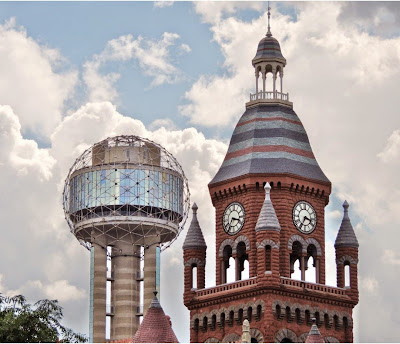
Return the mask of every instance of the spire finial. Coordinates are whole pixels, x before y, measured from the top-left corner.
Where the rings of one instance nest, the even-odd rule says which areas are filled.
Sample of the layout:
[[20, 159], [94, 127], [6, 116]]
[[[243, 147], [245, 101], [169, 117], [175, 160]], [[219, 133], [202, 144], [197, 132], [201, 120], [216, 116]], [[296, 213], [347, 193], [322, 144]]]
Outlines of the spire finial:
[[271, 187], [269, 183], [267, 182], [264, 187], [265, 191], [265, 198], [266, 200], [270, 200], [270, 193]]
[[271, 9], [269, 4], [269, 0], [268, 2], [268, 30], [266, 35], [267, 37], [271, 37], [272, 35], [271, 31], [270, 30], [270, 9]]

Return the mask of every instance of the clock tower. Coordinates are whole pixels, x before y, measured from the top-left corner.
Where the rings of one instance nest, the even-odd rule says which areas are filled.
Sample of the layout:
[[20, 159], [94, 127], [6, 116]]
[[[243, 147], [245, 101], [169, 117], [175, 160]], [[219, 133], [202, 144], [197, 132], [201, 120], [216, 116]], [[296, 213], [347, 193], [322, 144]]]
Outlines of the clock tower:
[[[280, 44], [272, 35], [268, 23], [268, 33], [259, 43], [256, 54], [252, 61], [255, 72], [255, 93], [251, 94], [244, 113], [237, 124], [232, 136], [226, 156], [219, 170], [209, 185], [209, 191], [216, 214], [216, 287], [204, 289], [205, 245], [200, 226], [195, 215], [185, 240], [194, 244], [184, 246], [185, 274], [184, 302], [191, 314], [191, 342], [231, 342], [240, 340], [243, 319], [249, 320], [252, 342], [304, 342], [314, 317], [325, 342], [353, 342], [352, 310], [358, 302], [357, 269], [358, 259], [358, 243], [348, 215], [348, 203], [344, 204], [344, 217], [335, 242], [338, 283], [337, 287], [325, 286], [325, 210], [331, 191], [331, 183], [321, 169], [312, 151], [307, 134], [289, 99], [289, 94], [283, 92], [283, 78], [286, 61], [281, 51]], [[266, 90], [266, 78], [272, 77], [272, 90]], [[201, 281], [194, 282], [194, 269], [202, 276]]]

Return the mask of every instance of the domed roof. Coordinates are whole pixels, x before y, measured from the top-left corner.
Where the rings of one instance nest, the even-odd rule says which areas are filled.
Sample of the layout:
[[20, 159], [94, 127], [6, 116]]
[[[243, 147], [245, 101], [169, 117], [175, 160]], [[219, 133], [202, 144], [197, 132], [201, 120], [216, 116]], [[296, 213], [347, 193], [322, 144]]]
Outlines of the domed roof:
[[281, 50], [278, 40], [274, 38], [271, 34], [268, 34], [259, 42], [256, 54], [252, 61], [253, 67], [257, 62], [261, 62], [264, 60], [270, 61], [272, 60], [276, 60], [281, 63], [286, 64], [286, 60], [283, 56]]
[[210, 185], [222, 182], [249, 174], [289, 174], [327, 183], [331, 183], [321, 169], [313, 154], [307, 134], [299, 118], [292, 108], [275, 103], [269, 104], [263, 103], [246, 109], [234, 130], [226, 156], [218, 172], [210, 183]]

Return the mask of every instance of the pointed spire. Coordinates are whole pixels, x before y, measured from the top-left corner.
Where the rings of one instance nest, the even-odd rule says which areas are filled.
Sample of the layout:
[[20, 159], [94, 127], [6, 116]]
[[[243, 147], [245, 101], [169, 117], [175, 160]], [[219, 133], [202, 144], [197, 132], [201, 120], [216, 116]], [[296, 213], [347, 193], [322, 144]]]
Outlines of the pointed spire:
[[154, 297], [149, 307], [150, 308], [161, 308], [161, 305], [157, 297], [158, 292], [156, 291], [152, 292], [154, 293]]
[[178, 343], [177, 338], [171, 326], [170, 320], [168, 316], [166, 316], [157, 297], [157, 291], [154, 292], [155, 297], [152, 301], [146, 314], [143, 318], [142, 322], [134, 337], [132, 341], [134, 343]]
[[269, 5], [269, 0], [268, 2], [268, 30], [266, 35], [267, 37], [271, 37], [272, 35], [271, 31], [270, 30], [270, 9], [271, 9]]
[[335, 248], [340, 247], [354, 247], [358, 248], [359, 246], [358, 242], [349, 217], [348, 212], [349, 205], [347, 201], [343, 202], [344, 214], [336, 239], [335, 244]]
[[280, 231], [281, 228], [273, 206], [271, 200], [270, 195], [271, 185], [267, 182], [264, 188], [265, 190], [265, 199], [258, 218], [255, 229], [256, 232], [265, 230]]
[[307, 337], [305, 343], [324, 343], [324, 340], [320, 333], [318, 328], [316, 324], [316, 318], [313, 318], [312, 321], [313, 324]]
[[195, 202], [192, 207], [193, 215], [193, 217], [189, 228], [183, 245], [183, 249], [207, 249], [207, 245], [206, 245], [197, 217], [197, 213], [198, 207]]

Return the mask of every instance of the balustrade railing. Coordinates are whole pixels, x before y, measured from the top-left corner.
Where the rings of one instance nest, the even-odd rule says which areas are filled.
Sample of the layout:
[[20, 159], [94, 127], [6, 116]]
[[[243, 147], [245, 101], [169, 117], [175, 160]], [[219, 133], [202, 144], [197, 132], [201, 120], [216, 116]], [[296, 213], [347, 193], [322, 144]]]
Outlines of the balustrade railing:
[[213, 294], [220, 292], [222, 292], [228, 290], [236, 289], [250, 286], [255, 285], [257, 282], [256, 276], [246, 280], [238, 281], [230, 283], [223, 284], [215, 287], [203, 289], [197, 291], [196, 294], [197, 297]]
[[289, 94], [287, 93], [283, 93], [276, 91], [275, 92], [271, 91], [267, 91], [263, 92], [264, 91], [259, 91], [258, 93], [250, 94], [250, 101], [261, 100], [265, 99], [268, 100], [277, 99], [287, 101], [289, 101]]
[[285, 277], [280, 277], [281, 281], [281, 284], [286, 285], [303, 288], [312, 290], [324, 292], [332, 294], [341, 295], [346, 295], [346, 290], [343, 288], [334, 287], [328, 286], [321, 284], [308, 282], [304, 281], [296, 280]]

